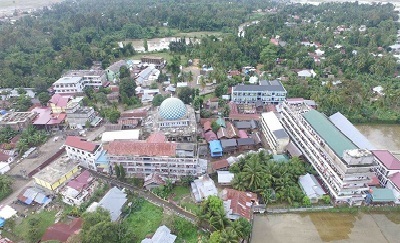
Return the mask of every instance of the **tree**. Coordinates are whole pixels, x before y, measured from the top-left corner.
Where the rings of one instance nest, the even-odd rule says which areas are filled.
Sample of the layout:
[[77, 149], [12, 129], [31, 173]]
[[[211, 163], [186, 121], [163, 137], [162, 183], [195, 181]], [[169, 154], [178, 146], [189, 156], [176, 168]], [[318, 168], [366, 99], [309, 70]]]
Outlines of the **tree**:
[[129, 98], [135, 95], [135, 90], [137, 86], [135, 81], [128, 77], [125, 77], [120, 79], [119, 87], [119, 91], [121, 98], [124, 94], [125, 95]]
[[310, 198], [309, 197], [305, 195], [306, 196], [304, 196], [302, 201], [303, 205], [310, 206], [311, 204]]
[[266, 69], [268, 70], [272, 68], [277, 57], [277, 52], [274, 46], [269, 45], [265, 47], [264, 47], [261, 53], [260, 54], [260, 61], [264, 64]]
[[221, 231], [217, 230], [215, 231], [211, 234], [209, 239], [209, 243], [220, 243], [221, 241]]
[[123, 182], [124, 181], [126, 176], [126, 172], [125, 168], [121, 165], [119, 166], [120, 168], [120, 178]]
[[145, 51], [148, 51], [148, 42], [146, 38], [143, 40], [143, 44]]
[[88, 119], [85, 123], [85, 127], [86, 129], [90, 129], [91, 127], [91, 123]]
[[174, 78], [175, 82], [177, 78], [179, 73], [180, 73], [181, 60], [180, 56], [173, 56], [171, 60], [167, 66], [167, 70], [171, 72], [173, 76], [173, 80]]
[[117, 178], [119, 179], [121, 175], [120, 168], [116, 163], [114, 166], [114, 172]]
[[105, 93], [101, 92], [97, 92], [95, 95], [95, 98], [96, 102], [102, 103], [104, 104], [108, 103], [107, 95]]
[[130, 73], [129, 69], [125, 66], [121, 66], [119, 70], [119, 79], [129, 78], [130, 77]]
[[102, 243], [104, 242], [115, 243], [119, 242], [117, 237], [115, 237], [115, 233], [118, 229], [118, 225], [114, 223], [106, 221], [102, 221], [92, 226], [87, 230], [86, 230], [82, 236], [82, 243]]
[[210, 225], [216, 230], [221, 230], [225, 228], [230, 225], [230, 222], [228, 218], [227, 218], [223, 207], [219, 207], [218, 209], [212, 211], [211, 215], [210, 213], [209, 221]]
[[239, 238], [247, 241], [249, 238], [251, 233], [252, 227], [249, 221], [244, 218], [240, 217], [240, 218], [234, 221], [231, 225], [232, 229], [235, 231]]
[[220, 125], [215, 121], [214, 120], [211, 124], [212, 131], [215, 133], [217, 133], [220, 128]]
[[153, 99], [152, 101], [152, 105], [155, 106], [160, 106], [161, 104], [165, 99], [165, 97], [161, 94], [156, 94]]
[[38, 241], [40, 237], [38, 228], [39, 222], [39, 218], [38, 218], [35, 216], [28, 218], [28, 230], [24, 233], [26, 233], [26, 238], [27, 238], [29, 242], [33, 243]]
[[203, 103], [203, 99], [201, 97], [197, 96], [196, 96], [193, 102], [193, 106], [195, 110], [200, 110], [201, 106]]
[[51, 98], [48, 92], [42, 92], [38, 94], [38, 99], [40, 103], [42, 106], [46, 106], [48, 102]]
[[223, 243], [237, 243], [238, 241], [238, 236], [235, 230], [230, 227], [227, 228], [222, 230], [221, 233], [220, 242]]
[[178, 92], [178, 98], [186, 104], [190, 104], [192, 101], [193, 89], [192, 89], [188, 87], [185, 87], [181, 88]]

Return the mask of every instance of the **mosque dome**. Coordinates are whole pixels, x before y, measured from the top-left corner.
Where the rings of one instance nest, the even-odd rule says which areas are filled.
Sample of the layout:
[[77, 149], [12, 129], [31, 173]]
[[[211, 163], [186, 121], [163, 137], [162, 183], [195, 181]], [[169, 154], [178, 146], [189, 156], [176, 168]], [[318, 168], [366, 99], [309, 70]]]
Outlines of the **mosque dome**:
[[175, 120], [179, 119], [185, 115], [187, 111], [186, 106], [180, 99], [176, 98], [168, 98], [162, 102], [159, 108], [159, 115], [163, 118], [167, 120]]

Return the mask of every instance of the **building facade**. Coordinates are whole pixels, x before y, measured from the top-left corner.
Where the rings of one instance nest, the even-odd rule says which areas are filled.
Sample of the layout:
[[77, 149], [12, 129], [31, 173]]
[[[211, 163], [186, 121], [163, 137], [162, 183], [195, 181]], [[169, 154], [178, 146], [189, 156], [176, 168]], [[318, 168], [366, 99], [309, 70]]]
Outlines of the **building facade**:
[[101, 144], [100, 145], [84, 140], [79, 137], [75, 136], [67, 136], [66, 140], [64, 145], [67, 153], [67, 156], [71, 159], [78, 162], [82, 166], [89, 169], [96, 170], [96, 166], [95, 162], [100, 156], [102, 154], [103, 148]]
[[197, 157], [197, 150], [195, 144], [188, 144], [167, 142], [165, 136], [162, 134], [153, 134], [146, 140], [135, 140], [129, 141], [117, 140], [109, 142], [107, 153], [107, 157], [112, 168], [116, 165], [120, 165], [124, 167], [128, 176], [140, 178], [144, 178], [152, 173], [157, 173], [164, 178], [177, 179], [186, 176], [198, 176], [205, 171], [206, 165], [202, 165], [201, 161]]
[[85, 89], [84, 83], [82, 77], [62, 77], [59, 79], [54, 83], [53, 84], [53, 88], [55, 93], [64, 94], [70, 94], [83, 92], [84, 87]]
[[82, 106], [82, 99], [84, 98], [76, 98], [68, 102], [66, 110], [67, 117], [67, 121], [71, 129], [75, 129], [79, 127], [84, 127], [87, 121], [91, 122], [95, 119], [96, 115], [95, 111], [94, 111], [93, 107], [90, 107]]
[[373, 162], [374, 158], [372, 153], [368, 150], [360, 149], [355, 145], [345, 136], [328, 120], [326, 116], [312, 109], [304, 103], [290, 104], [285, 102], [280, 105], [281, 117], [281, 121], [292, 141], [302, 152], [305, 157], [312, 165], [317, 172], [323, 185], [336, 202], [346, 202], [350, 204], [361, 204], [364, 200], [365, 195], [369, 190], [368, 184], [372, 179]]
[[286, 149], [289, 143], [289, 137], [283, 127], [275, 113], [271, 112], [266, 112], [268, 113], [262, 113], [261, 118], [261, 130], [264, 137], [268, 145], [272, 150], [275, 154], [282, 154]]
[[76, 78], [81, 78], [81, 84], [82, 82], [84, 88], [88, 88], [89, 87], [95, 89], [97, 89], [101, 87], [105, 84], [107, 80], [106, 71], [102, 70], [70, 70], [63, 75], [63, 77]]
[[36, 117], [38, 113], [32, 112], [10, 112], [3, 115], [0, 115], [0, 128], [9, 127], [16, 131], [21, 131], [30, 125]]
[[280, 81], [275, 80], [273, 81], [260, 81], [260, 85], [255, 84], [247, 85], [239, 84], [232, 88], [231, 100], [237, 104], [254, 104], [260, 102], [263, 104], [278, 104], [283, 102], [286, 98], [287, 92]]

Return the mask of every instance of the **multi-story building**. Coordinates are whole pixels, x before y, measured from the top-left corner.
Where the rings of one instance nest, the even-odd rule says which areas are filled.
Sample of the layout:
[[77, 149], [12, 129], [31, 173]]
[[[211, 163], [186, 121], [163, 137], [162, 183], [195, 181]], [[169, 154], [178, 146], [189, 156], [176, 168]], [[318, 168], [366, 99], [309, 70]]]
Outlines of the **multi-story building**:
[[96, 170], [96, 165], [95, 163], [102, 153], [103, 150], [102, 145], [97, 144], [82, 139], [82, 138], [75, 136], [67, 136], [66, 140], [64, 145], [67, 153], [67, 156], [71, 159], [78, 162], [82, 166], [89, 169]]
[[84, 83], [82, 77], [62, 77], [53, 83], [53, 88], [55, 93], [66, 94], [71, 94], [83, 92], [84, 87], [85, 89]]
[[101, 121], [96, 121], [96, 114], [93, 108], [94, 107], [82, 106], [82, 99], [84, 98], [76, 98], [70, 101], [69, 101], [66, 108], [67, 120], [68, 123], [70, 128], [73, 129], [80, 127], [84, 127], [85, 126], [87, 121], [91, 122], [91, 123], [95, 122], [96, 123], [91, 125], [93, 126], [97, 126], [97, 124], [95, 124]]
[[75, 205], [79, 206], [89, 198], [93, 192], [97, 184], [93, 177], [91, 177], [90, 172], [86, 170], [81, 173], [75, 178], [69, 181], [66, 185], [61, 191], [62, 198], [64, 203], [71, 205]]
[[400, 160], [395, 157], [392, 153], [387, 150], [372, 150], [372, 152], [375, 156], [374, 161], [376, 165], [375, 170], [378, 179], [381, 186], [385, 187], [388, 181], [392, 175], [398, 172], [400, 172]]
[[373, 175], [372, 171], [374, 167], [373, 164], [374, 157], [370, 151], [364, 149], [360, 149], [354, 144], [334, 126], [324, 114], [312, 109], [304, 103], [290, 104], [285, 102], [280, 105], [281, 121], [291, 139], [302, 152], [305, 157], [312, 165], [319, 175], [322, 183], [327, 190], [332, 196], [336, 202], [347, 202], [351, 204], [360, 204], [364, 199], [365, 194], [370, 190], [368, 184], [371, 180]]
[[158, 69], [162, 69], [165, 65], [166, 62], [165, 62], [164, 58], [160, 57], [144, 56], [141, 59], [141, 64], [149, 64], [156, 65], [154, 66]]
[[102, 70], [70, 70], [63, 75], [63, 77], [68, 77], [73, 78], [77, 77], [82, 79], [83, 86], [86, 87], [90, 87], [96, 89], [97, 89], [101, 87], [106, 83], [107, 79], [106, 71]]
[[261, 102], [263, 104], [277, 104], [281, 103], [285, 101], [287, 92], [280, 81], [276, 80], [271, 81], [267, 81], [263, 80], [265, 81], [260, 81], [260, 85], [254, 84], [249, 85], [245, 84], [239, 84], [232, 88], [231, 100], [237, 104], [253, 104]]
[[266, 141], [269, 146], [275, 154], [282, 154], [285, 150], [289, 143], [289, 137], [285, 131], [274, 112], [268, 112], [266, 113], [262, 113], [261, 118], [261, 126], [262, 134], [263, 134]]
[[195, 144], [167, 142], [164, 134], [156, 133], [151, 135], [147, 140], [133, 140], [129, 141], [119, 140], [112, 141], [108, 144], [107, 155], [109, 161], [112, 168], [116, 165], [122, 165], [126, 170], [127, 175], [140, 178], [144, 178], [152, 173], [157, 173], [166, 178], [178, 179], [184, 176], [198, 176], [205, 172], [207, 166], [203, 161], [198, 159], [196, 151], [197, 152]]
[[37, 113], [33, 112], [10, 112], [3, 115], [0, 115], [0, 128], [5, 127], [9, 127], [19, 132], [26, 128], [29, 124], [30, 125], [37, 115]]
[[66, 72], [63, 76], [54, 83], [53, 84], [54, 93], [69, 94], [79, 93], [83, 92], [84, 88], [89, 87], [93, 87], [91, 88], [97, 89], [101, 87], [105, 84], [107, 79], [105, 71], [101, 70], [71, 70]]

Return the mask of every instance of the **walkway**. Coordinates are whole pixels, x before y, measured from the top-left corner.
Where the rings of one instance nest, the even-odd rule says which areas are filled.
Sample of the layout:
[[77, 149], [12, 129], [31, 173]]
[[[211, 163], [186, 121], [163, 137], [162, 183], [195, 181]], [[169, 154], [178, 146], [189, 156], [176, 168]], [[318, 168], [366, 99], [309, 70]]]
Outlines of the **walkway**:
[[94, 177], [100, 178], [109, 182], [110, 183], [130, 190], [133, 191], [144, 198], [148, 201], [156, 205], [175, 213], [175, 214], [188, 220], [194, 224], [196, 223], [197, 219], [197, 217], [192, 214], [185, 211], [179, 207], [172, 203], [168, 202], [165, 201], [159, 198], [150, 192], [128, 183], [122, 182], [113, 178], [111, 178], [101, 173], [91, 170], [90, 171]]

